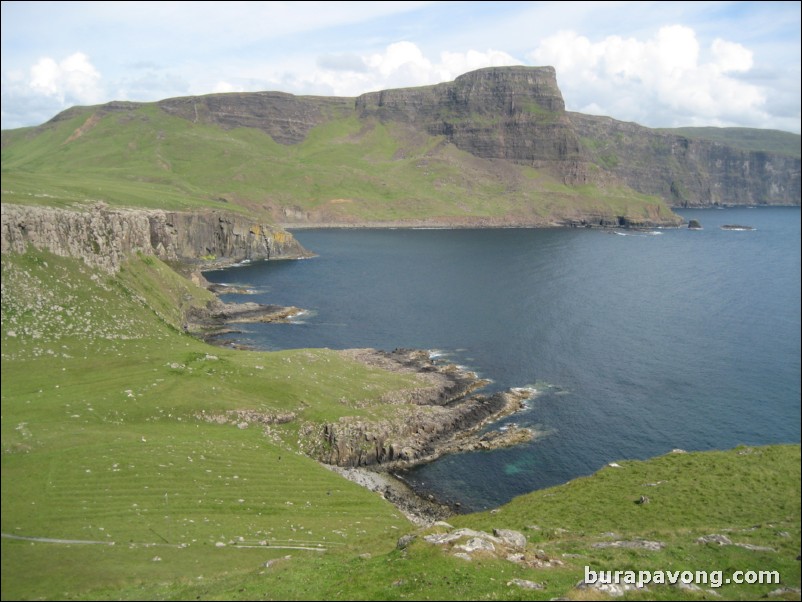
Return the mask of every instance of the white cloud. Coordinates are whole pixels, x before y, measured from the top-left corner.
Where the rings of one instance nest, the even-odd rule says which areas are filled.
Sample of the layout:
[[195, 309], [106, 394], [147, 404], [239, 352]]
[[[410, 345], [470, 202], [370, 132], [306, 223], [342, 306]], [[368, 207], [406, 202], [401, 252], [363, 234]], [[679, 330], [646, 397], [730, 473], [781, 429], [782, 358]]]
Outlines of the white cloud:
[[2, 117], [3, 127], [16, 127], [44, 122], [59, 112], [71, 106], [83, 104], [94, 104], [107, 100], [100, 73], [85, 54], [77, 52], [61, 60], [46, 56], [39, 59], [27, 69], [11, 69], [2, 73]]
[[225, 93], [240, 92], [244, 91], [241, 86], [237, 86], [226, 81], [218, 81], [212, 89], [213, 93]]
[[401, 87], [427, 85], [451, 80], [468, 71], [485, 67], [520, 64], [518, 60], [503, 51], [489, 49], [485, 51], [471, 50], [460, 52], [442, 51], [437, 58], [428, 58], [417, 45], [406, 40], [388, 45], [383, 51], [359, 57], [359, 63], [365, 67], [360, 71], [353, 70], [347, 72], [334, 68], [329, 68], [326, 62], [318, 62], [318, 69], [303, 79], [305, 85], [313, 87], [323, 85], [333, 94], [351, 96], [374, 90]]
[[751, 122], [757, 123], [766, 118], [766, 94], [762, 88], [732, 75], [749, 72], [753, 64], [752, 52], [740, 44], [717, 38], [706, 48], [702, 48], [693, 29], [680, 25], [661, 27], [656, 34], [646, 40], [609, 36], [596, 43], [572, 31], [562, 31], [542, 40], [529, 57], [535, 64], [555, 66], [563, 94], [570, 109], [585, 112], [600, 113], [653, 126], [685, 125], [701, 121], [720, 124]]
[[102, 91], [100, 85], [101, 76], [84, 53], [77, 52], [58, 62], [50, 57], [44, 57], [31, 67], [28, 85], [33, 92], [58, 99], [62, 102], [92, 103], [97, 102], [102, 98]]
[[716, 60], [714, 64], [723, 72], [745, 72], [751, 69], [753, 65], [753, 61], [752, 52], [745, 48], [739, 44], [730, 42], [717, 38], [712, 42], [712, 52]]

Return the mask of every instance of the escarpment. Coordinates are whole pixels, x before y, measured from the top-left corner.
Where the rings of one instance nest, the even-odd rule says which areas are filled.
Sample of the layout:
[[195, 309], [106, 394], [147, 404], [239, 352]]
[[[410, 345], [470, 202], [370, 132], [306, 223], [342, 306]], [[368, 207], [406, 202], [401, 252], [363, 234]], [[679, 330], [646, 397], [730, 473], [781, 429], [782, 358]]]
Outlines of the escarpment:
[[460, 149], [482, 158], [501, 159], [554, 171], [568, 184], [583, 184], [590, 176], [578, 139], [565, 112], [565, 104], [552, 67], [494, 67], [471, 72], [457, 78], [452, 82], [424, 87], [389, 90], [364, 94], [356, 99], [356, 111], [361, 118], [376, 117], [383, 121], [400, 121], [423, 127], [430, 135], [443, 136]]
[[612, 173], [632, 188], [642, 193], [660, 196], [673, 206], [700, 207], [715, 205], [799, 204], [802, 193], [800, 182], [800, 158], [782, 154], [744, 150], [717, 142], [660, 131], [606, 117], [569, 113], [569, 119], [583, 143], [584, 151], [596, 164]]
[[208, 123], [218, 125], [226, 129], [246, 127], [262, 130], [281, 144], [295, 144], [302, 141], [312, 128], [333, 118], [352, 112], [353, 100], [349, 98], [296, 96], [280, 92], [246, 93], [215, 94], [196, 97], [180, 97], [161, 101], [157, 104], [167, 113], [198, 123]]
[[127, 256], [136, 252], [155, 255], [161, 259], [194, 263], [232, 263], [243, 260], [296, 258], [309, 255], [287, 231], [233, 214], [220, 212], [174, 212], [138, 209], [113, 209], [101, 204], [75, 211], [48, 207], [15, 205], [4, 203], [2, 207], [2, 253], [24, 253], [28, 245], [62, 256], [79, 258], [88, 264], [115, 273]]

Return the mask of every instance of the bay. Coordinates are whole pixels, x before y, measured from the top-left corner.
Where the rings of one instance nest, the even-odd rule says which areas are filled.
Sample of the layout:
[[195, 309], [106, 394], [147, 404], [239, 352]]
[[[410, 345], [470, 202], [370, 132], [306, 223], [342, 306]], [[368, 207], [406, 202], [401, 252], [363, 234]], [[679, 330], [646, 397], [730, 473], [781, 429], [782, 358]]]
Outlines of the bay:
[[[252, 286], [256, 295], [226, 295], [226, 300], [295, 305], [310, 311], [294, 324], [248, 324], [236, 338], [263, 349], [376, 347], [389, 350], [401, 346], [438, 350], [445, 359], [468, 367], [494, 382], [488, 390], [533, 385], [541, 392], [524, 411], [506, 420], [544, 432], [538, 440], [518, 448], [453, 455], [408, 472], [407, 480], [471, 511], [496, 506], [517, 495], [592, 473], [610, 461], [648, 458], [678, 448], [691, 451], [800, 441], [800, 208], [719, 209], [679, 211], [687, 219], [699, 219], [704, 230], [675, 229], [648, 232], [556, 229], [414, 230], [298, 230], [293, 234], [318, 257], [304, 261], [260, 262], [205, 274], [209, 281]], [[756, 230], [735, 231], [719, 229], [724, 224], [750, 225]]]

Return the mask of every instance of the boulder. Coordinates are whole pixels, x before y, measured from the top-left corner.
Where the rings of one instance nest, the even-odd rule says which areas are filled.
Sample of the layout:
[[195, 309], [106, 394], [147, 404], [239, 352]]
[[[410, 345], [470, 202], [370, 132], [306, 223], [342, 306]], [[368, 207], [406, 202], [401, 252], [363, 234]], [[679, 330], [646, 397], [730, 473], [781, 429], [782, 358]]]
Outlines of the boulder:
[[519, 549], [525, 549], [527, 544], [527, 539], [521, 532], [507, 529], [494, 529], [493, 534], [501, 540], [506, 545], [512, 548]]

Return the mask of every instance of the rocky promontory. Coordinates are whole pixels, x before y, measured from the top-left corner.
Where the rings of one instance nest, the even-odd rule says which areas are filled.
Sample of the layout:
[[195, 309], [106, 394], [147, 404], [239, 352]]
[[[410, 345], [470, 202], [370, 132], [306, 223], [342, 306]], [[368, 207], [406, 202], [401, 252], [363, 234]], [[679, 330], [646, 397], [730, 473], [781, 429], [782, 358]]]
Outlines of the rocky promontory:
[[533, 395], [532, 390], [512, 390], [486, 395], [472, 393], [489, 383], [471, 372], [451, 364], [441, 365], [431, 360], [427, 352], [418, 350], [396, 350], [390, 353], [372, 350], [343, 350], [346, 356], [386, 370], [416, 374], [423, 383], [421, 387], [394, 393], [382, 400], [393, 405], [392, 414], [382, 419], [370, 420], [358, 417], [342, 417], [337, 422], [304, 424], [301, 429], [302, 446], [308, 454], [326, 464], [342, 467], [370, 467], [382, 470], [398, 470], [431, 461], [447, 453], [508, 446], [530, 440], [536, 434], [528, 429], [512, 429], [489, 436], [480, 432], [488, 424], [523, 408], [523, 403]]

